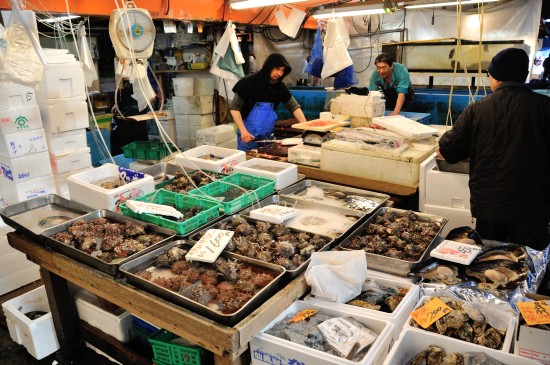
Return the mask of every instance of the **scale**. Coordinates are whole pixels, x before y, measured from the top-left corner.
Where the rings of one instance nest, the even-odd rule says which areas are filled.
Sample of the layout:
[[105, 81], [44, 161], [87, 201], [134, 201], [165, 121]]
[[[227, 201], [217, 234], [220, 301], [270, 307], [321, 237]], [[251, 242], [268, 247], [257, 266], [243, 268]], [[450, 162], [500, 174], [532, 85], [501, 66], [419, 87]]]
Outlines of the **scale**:
[[133, 48], [135, 59], [146, 59], [152, 56], [156, 30], [150, 14], [146, 9], [136, 8], [134, 1], [127, 1], [125, 8], [119, 9], [115, 9], [111, 15], [109, 25], [109, 34], [117, 56], [121, 60], [128, 60], [132, 59], [132, 50]]

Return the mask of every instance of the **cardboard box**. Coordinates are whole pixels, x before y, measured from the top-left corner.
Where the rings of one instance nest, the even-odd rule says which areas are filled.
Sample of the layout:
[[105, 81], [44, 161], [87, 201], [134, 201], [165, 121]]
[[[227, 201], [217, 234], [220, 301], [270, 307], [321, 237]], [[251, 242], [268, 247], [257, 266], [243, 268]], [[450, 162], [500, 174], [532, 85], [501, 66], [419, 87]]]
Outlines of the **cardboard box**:
[[[549, 346], [550, 340], [550, 331], [528, 326], [524, 324], [518, 327], [514, 349], [514, 354], [518, 355], [518, 356], [535, 360], [545, 365], [550, 365], [550, 350]], [[531, 299], [538, 301], [539, 300], [545, 300], [550, 303], [550, 297], [541, 295], [528, 293], [526, 296]]]

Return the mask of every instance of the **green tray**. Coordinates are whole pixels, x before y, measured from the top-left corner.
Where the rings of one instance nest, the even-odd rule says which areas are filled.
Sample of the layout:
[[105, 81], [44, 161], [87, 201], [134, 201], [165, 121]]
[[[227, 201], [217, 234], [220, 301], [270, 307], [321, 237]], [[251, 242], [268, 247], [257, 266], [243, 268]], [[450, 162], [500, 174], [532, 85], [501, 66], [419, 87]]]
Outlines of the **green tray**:
[[148, 339], [153, 349], [154, 357], [155, 360], [161, 363], [175, 365], [201, 365], [206, 350], [198, 346], [184, 346], [177, 344], [169, 343], [179, 337], [174, 334], [165, 330], [160, 330]]
[[119, 206], [124, 215], [167, 228], [174, 230], [181, 235], [185, 235], [219, 217], [220, 213], [221, 205], [216, 202], [196, 196], [183, 195], [162, 189], [143, 196], [135, 200], [153, 203], [174, 206], [177, 210], [198, 206], [203, 208], [202, 212], [182, 222], [178, 222], [156, 215], [145, 213], [136, 213], [127, 207], [126, 202]]
[[170, 154], [175, 150], [175, 147], [169, 142], [170, 152], [162, 141], [156, 140], [151, 141], [136, 141], [122, 147], [123, 154], [127, 158], [139, 159], [144, 160], [160, 160]]
[[[241, 173], [233, 173], [233, 174], [211, 183], [204, 186], [199, 189], [192, 190], [187, 194], [192, 195], [196, 195], [219, 202], [223, 206], [225, 214], [232, 214], [249, 205], [257, 199], [261, 199], [273, 193], [274, 192], [275, 180]], [[234, 185], [239, 186], [248, 190], [248, 192], [241, 195], [235, 199], [225, 202], [215, 198], [236, 187]], [[226, 185], [226, 182], [231, 183]]]

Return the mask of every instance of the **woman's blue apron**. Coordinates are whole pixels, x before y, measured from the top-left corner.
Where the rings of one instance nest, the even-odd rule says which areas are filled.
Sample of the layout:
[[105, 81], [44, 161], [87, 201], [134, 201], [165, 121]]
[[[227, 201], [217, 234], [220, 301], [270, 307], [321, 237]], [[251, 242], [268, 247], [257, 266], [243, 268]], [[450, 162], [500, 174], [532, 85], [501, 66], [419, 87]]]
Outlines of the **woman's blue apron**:
[[[252, 109], [245, 120], [243, 122], [248, 132], [253, 135], [255, 140], [260, 140], [273, 139], [272, 135], [277, 115], [274, 110], [273, 103], [265, 102], [257, 102]], [[258, 148], [259, 144], [253, 140], [248, 143], [244, 143], [241, 139], [240, 130], [237, 130], [238, 149], [242, 151], [247, 151]]]

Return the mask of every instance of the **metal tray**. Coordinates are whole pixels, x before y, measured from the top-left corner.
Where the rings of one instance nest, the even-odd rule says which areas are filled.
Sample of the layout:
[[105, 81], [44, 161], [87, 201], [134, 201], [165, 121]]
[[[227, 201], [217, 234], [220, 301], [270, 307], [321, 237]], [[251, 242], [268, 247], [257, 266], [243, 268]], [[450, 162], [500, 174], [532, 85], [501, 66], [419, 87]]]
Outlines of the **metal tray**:
[[[161, 183], [166, 180], [173, 178], [177, 172], [183, 171], [183, 168], [175, 164], [171, 163], [161, 162], [142, 169], [141, 168], [140, 172], [153, 176], [155, 186]], [[188, 172], [193, 171], [190, 169], [184, 169]]]
[[176, 303], [201, 315], [228, 326], [232, 326], [251, 313], [278, 290], [280, 281], [285, 271], [284, 267], [259, 261], [225, 251], [221, 253], [222, 257], [246, 263], [251, 266], [270, 272], [278, 274], [273, 281], [259, 291], [242, 307], [236, 312], [229, 314], [225, 314], [212, 308], [194, 301], [186, 297], [140, 277], [136, 273], [148, 269], [155, 268], [154, 263], [157, 256], [176, 246], [183, 248], [188, 248], [192, 247], [192, 243], [185, 240], [178, 240], [140, 256], [125, 263], [120, 267], [120, 271], [126, 278], [132, 284], [169, 301]]
[[[206, 228], [201, 229], [189, 237], [189, 240], [194, 243], [198, 241], [204, 232], [210, 229], [214, 229], [218, 228], [221, 224], [233, 219], [241, 214], [233, 214], [235, 215], [228, 216], [215, 224], [213, 224]], [[288, 279], [294, 278], [304, 272], [308, 265], [311, 258], [309, 258], [300, 265], [300, 266], [293, 270], [286, 270], [285, 277]], [[327, 239], [327, 244], [318, 251], [328, 251], [335, 242], [333, 238], [328, 236], [318, 235]], [[247, 216], [242, 217], [249, 222], [257, 222], [258, 220], [253, 219]], [[291, 232], [305, 232], [303, 231], [289, 228]], [[233, 255], [240, 257], [245, 257], [248, 259], [257, 260], [238, 254]], [[312, 234], [307, 232], [305, 233]]]
[[[439, 222], [441, 226], [439, 230], [418, 261], [408, 261], [377, 254], [365, 252], [367, 259], [367, 264], [369, 269], [377, 270], [400, 276], [407, 276], [412, 270], [415, 265], [429, 258], [429, 253], [442, 241], [441, 232], [448, 220], [447, 218], [418, 212], [413, 212], [423, 221]], [[348, 247], [352, 238], [361, 234], [374, 220], [376, 216], [386, 213], [386, 211], [392, 211], [400, 213], [404, 213], [408, 211], [387, 207], [381, 208], [372, 215], [352, 233], [339, 244], [339, 247], [344, 250], [350, 250]]]
[[50, 194], [31, 199], [26, 201], [4, 207], [0, 211], [0, 215], [5, 223], [13, 228], [40, 241], [40, 236], [45, 230], [93, 211], [93, 209], [82, 204], [71, 201], [54, 194]]
[[[118, 273], [120, 265], [134, 258], [164, 245], [172, 240], [175, 235], [175, 231], [131, 218], [106, 210], [98, 210], [51, 228], [42, 232], [42, 236], [46, 245], [78, 261], [115, 277]], [[56, 233], [66, 231], [75, 221], [80, 220], [89, 221], [100, 217], [107, 218], [112, 221], [121, 222], [130, 221], [145, 227], [145, 231], [165, 235], [166, 239], [152, 245], [141, 251], [129, 256], [122, 260], [116, 263], [108, 263], [74, 247], [65, 244], [52, 238]]]
[[[345, 208], [322, 204], [307, 200], [303, 200], [288, 196], [272, 195], [260, 201], [258, 206], [257, 202], [239, 212], [241, 215], [250, 216], [250, 211], [269, 205], [273, 204], [287, 206], [298, 209], [323, 209], [323, 210], [341, 214], [345, 216], [354, 217], [358, 220], [346, 230], [339, 235], [335, 236], [331, 236], [336, 244], [338, 242], [344, 237], [360, 225], [366, 216], [365, 212]], [[307, 231], [311, 233], [321, 234], [317, 232]]]
[[[353, 188], [340, 185], [322, 182], [308, 179], [292, 185], [280, 191], [279, 190], [279, 195], [290, 195], [294, 198], [300, 199], [300, 195], [303, 195], [308, 188], [313, 186], [325, 189], [330, 189], [339, 191], [353, 195], [361, 196], [373, 201], [373, 205], [372, 209], [358, 210], [366, 213], [367, 214], [371, 214], [383, 205], [389, 199], [389, 195], [370, 191], [368, 190]], [[357, 210], [358, 209], [348, 208], [349, 209]]]

